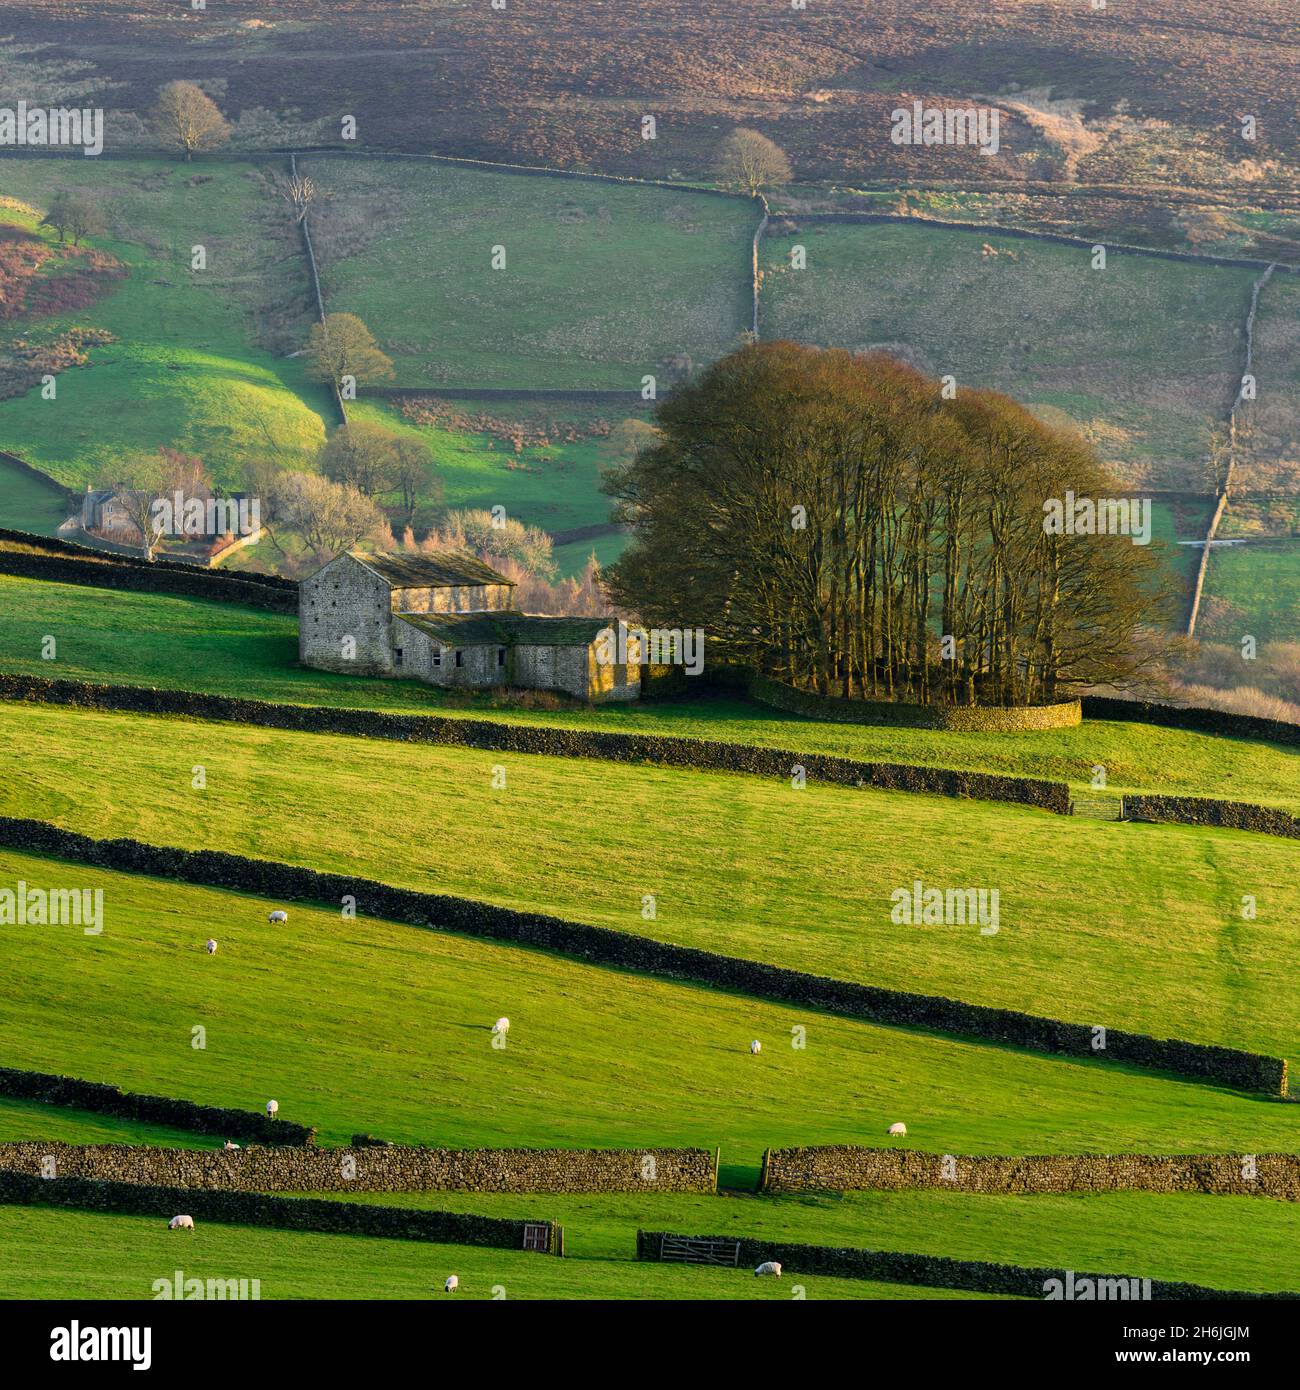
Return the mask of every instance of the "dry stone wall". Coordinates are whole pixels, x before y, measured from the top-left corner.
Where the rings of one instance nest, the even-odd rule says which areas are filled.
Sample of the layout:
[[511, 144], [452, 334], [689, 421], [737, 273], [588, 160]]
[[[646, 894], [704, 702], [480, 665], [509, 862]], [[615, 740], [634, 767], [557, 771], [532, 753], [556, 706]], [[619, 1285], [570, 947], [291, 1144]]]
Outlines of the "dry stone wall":
[[249, 1140], [275, 1146], [303, 1146], [312, 1144], [315, 1130], [300, 1124], [272, 1119], [258, 1112], [196, 1104], [192, 1101], [155, 1095], [125, 1092], [118, 1086], [54, 1074], [0, 1067], [0, 1095], [43, 1102], [52, 1105], [77, 1109], [238, 1140]]
[[181, 1149], [120, 1145], [80, 1145], [31, 1141], [0, 1143], [0, 1169], [36, 1176], [49, 1175], [213, 1191], [318, 1192], [387, 1192], [460, 1191], [520, 1193], [663, 1192], [715, 1193], [717, 1189], [716, 1155], [703, 1149], [579, 1150], [499, 1149], [454, 1150], [388, 1145], [336, 1148], [247, 1147], [237, 1151]]
[[1300, 1293], [1229, 1290], [1125, 1275], [1081, 1273], [1059, 1268], [1038, 1268], [914, 1253], [817, 1246], [730, 1236], [683, 1236], [672, 1233], [637, 1231], [638, 1259], [661, 1260], [665, 1243], [717, 1241], [736, 1247], [737, 1268], [747, 1273], [766, 1260], [780, 1261], [784, 1273], [855, 1278], [1039, 1299], [1055, 1297], [1081, 1301], [1178, 1300], [1295, 1300]]
[[942, 729], [961, 732], [1020, 732], [1050, 730], [1077, 726], [1082, 718], [1079, 700], [1027, 707], [927, 705], [830, 697], [802, 690], [768, 678], [756, 677], [749, 684], [749, 694], [760, 702], [797, 715], [832, 722]]
[[1125, 819], [1162, 823], [1175, 823], [1237, 829], [1296, 839], [1300, 839], [1300, 819], [1283, 809], [1255, 804], [1208, 798], [1154, 795], [1128, 795], [1123, 798], [1122, 813]]
[[879, 1149], [851, 1146], [820, 1146], [771, 1150], [765, 1153], [761, 1186], [767, 1192], [940, 1189], [976, 1194], [1028, 1195], [1138, 1191], [1144, 1192], [1258, 1196], [1300, 1201], [1300, 1154], [1104, 1155], [986, 1156], [944, 1155], [900, 1149]]
[[[472, 1215], [307, 1198], [286, 1198], [254, 1192], [205, 1190], [66, 1177], [47, 1179], [0, 1169], [0, 1205], [35, 1205], [154, 1216], [163, 1222], [180, 1213], [192, 1216], [197, 1227], [206, 1221], [296, 1230], [518, 1249], [526, 1249], [525, 1227], [538, 1227], [545, 1232], [545, 1247], [539, 1253], [558, 1253], [563, 1250], [562, 1229], [550, 1221], [529, 1222]], [[179, 1241], [190, 1238], [182, 1231]]]
[[912, 765], [868, 762], [733, 743], [533, 725], [517, 725], [454, 717], [392, 714], [369, 710], [281, 704], [181, 690], [109, 685], [0, 673], [0, 700], [17, 700], [244, 723], [267, 727], [437, 744], [509, 752], [646, 764], [789, 779], [795, 766], [802, 767], [810, 781], [1013, 803], [1069, 815], [1070, 790], [1065, 783]]

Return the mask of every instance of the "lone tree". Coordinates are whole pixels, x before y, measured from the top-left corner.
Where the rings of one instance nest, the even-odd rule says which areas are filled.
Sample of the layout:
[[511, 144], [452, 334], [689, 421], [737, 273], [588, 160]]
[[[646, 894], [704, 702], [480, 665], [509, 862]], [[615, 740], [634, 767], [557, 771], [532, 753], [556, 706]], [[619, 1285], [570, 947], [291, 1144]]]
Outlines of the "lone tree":
[[104, 220], [98, 203], [87, 194], [76, 190], [58, 189], [51, 198], [49, 206], [41, 221], [41, 225], [53, 227], [58, 233], [60, 242], [65, 242], [70, 235], [74, 245], [79, 245], [81, 237], [96, 234], [104, 229]]
[[113, 475], [111, 486], [115, 497], [138, 536], [137, 542], [144, 558], [152, 562], [157, 549], [165, 537], [154, 505], [166, 489], [171, 463], [160, 455], [139, 455], [120, 465]]
[[341, 425], [320, 449], [316, 459], [318, 471], [331, 481], [353, 486], [364, 495], [371, 498], [390, 491], [398, 485], [398, 437], [377, 425], [359, 422]]
[[277, 191], [290, 208], [295, 225], [302, 224], [311, 205], [319, 195], [319, 189], [311, 176], [295, 172], [277, 183]]
[[388, 378], [393, 375], [393, 363], [379, 348], [371, 332], [358, 316], [346, 313], [333, 313], [326, 316], [324, 322], [313, 324], [305, 350], [309, 360], [311, 373], [316, 379], [340, 387], [345, 376], [351, 376], [360, 384]]
[[1076, 435], [1050, 428], [1005, 395], [968, 390], [947, 401], [936, 382], [884, 355], [860, 356], [777, 342], [748, 347], [721, 360], [659, 404], [659, 440], [610, 473], [605, 488], [617, 499], [616, 518], [632, 527], [634, 543], [602, 578], [611, 601], [653, 627], [706, 629], [714, 653], [799, 687], [838, 696], [1017, 706], [1047, 702], [1087, 684], [1130, 682], [1159, 656], [1143, 635], [1163, 614], [1160, 563], [1150, 548], [1115, 528], [1055, 528], [1046, 522], [1061, 499], [1123, 499], [1125, 494]]
[[755, 197], [764, 189], [786, 184], [792, 179], [792, 168], [786, 155], [775, 143], [756, 130], [739, 126], [723, 140], [719, 150], [716, 167], [718, 181], [722, 186], [740, 189]]
[[194, 82], [174, 81], [161, 89], [158, 102], [153, 113], [153, 128], [165, 144], [180, 152], [184, 161], [190, 161], [194, 153], [216, 149], [229, 139], [230, 126], [215, 103]]

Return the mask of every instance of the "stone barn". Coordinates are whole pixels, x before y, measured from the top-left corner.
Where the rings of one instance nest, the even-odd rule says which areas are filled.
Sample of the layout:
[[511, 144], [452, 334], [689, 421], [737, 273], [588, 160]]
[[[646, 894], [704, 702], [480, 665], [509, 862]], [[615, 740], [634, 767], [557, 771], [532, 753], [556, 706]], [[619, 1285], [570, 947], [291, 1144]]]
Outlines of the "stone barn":
[[415, 677], [434, 685], [467, 688], [510, 687], [564, 692], [589, 702], [635, 699], [640, 691], [639, 651], [633, 644], [624, 663], [603, 662], [598, 654], [609, 650], [599, 635], [614, 625], [614, 618], [565, 618], [524, 614], [513, 608], [513, 583], [471, 555], [447, 552], [427, 555], [379, 554], [351, 551], [337, 557], [299, 585], [299, 653], [301, 664], [341, 673]]

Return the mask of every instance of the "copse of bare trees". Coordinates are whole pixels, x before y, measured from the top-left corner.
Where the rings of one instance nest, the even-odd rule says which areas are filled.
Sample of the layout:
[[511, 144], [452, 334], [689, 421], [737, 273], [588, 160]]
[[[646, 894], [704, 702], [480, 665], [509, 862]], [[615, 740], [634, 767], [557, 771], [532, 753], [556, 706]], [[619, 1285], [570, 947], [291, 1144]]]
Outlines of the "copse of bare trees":
[[79, 245], [82, 237], [94, 235], [104, 230], [104, 218], [98, 203], [88, 194], [79, 190], [59, 189], [52, 195], [47, 209], [41, 220], [41, 225], [53, 227], [57, 231], [61, 244], [71, 237], [74, 246]]
[[276, 475], [264, 503], [263, 519], [274, 528], [279, 527], [298, 536], [320, 561], [329, 558], [356, 545], [361, 540], [391, 538], [386, 517], [374, 501], [349, 484], [337, 483], [314, 473], [291, 471]]
[[764, 190], [789, 183], [793, 172], [787, 156], [774, 142], [756, 130], [739, 126], [722, 141], [716, 161], [716, 173], [719, 184], [725, 188], [733, 188], [755, 196]]
[[161, 89], [152, 117], [153, 128], [164, 144], [178, 152], [185, 161], [191, 161], [194, 154], [218, 148], [230, 138], [230, 126], [215, 103], [197, 84], [185, 81], [173, 81]]
[[1045, 501], [1124, 495], [1078, 437], [1046, 426], [1014, 402], [992, 392], [963, 391], [946, 401], [938, 384], [894, 360], [779, 342], [744, 347], [660, 403], [660, 440], [606, 477], [618, 518], [633, 527], [632, 547], [602, 577], [610, 599], [651, 626], [702, 627], [725, 656], [803, 688], [849, 697], [1019, 705], [1050, 701], [1085, 683], [1126, 681], [1149, 659], [1150, 644], [1133, 640], [1167, 605], [1154, 554], [1127, 535], [1056, 534], [1044, 525]]

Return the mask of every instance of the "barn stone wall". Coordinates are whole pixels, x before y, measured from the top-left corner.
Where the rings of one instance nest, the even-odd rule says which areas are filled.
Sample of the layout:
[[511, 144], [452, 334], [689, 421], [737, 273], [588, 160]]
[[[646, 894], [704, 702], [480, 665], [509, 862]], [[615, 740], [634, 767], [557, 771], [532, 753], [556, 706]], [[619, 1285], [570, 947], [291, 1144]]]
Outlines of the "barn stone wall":
[[[343, 554], [299, 585], [299, 660], [312, 667], [350, 674], [391, 674], [393, 670], [388, 587], [383, 580]], [[342, 641], [350, 636], [356, 643], [354, 660], [344, 658]]]
[[[506, 650], [506, 666], [500, 665], [498, 659], [499, 644], [457, 647], [445, 645], [429, 634], [400, 620], [399, 615], [393, 623], [393, 644], [395, 661], [397, 650], [401, 651], [401, 664], [393, 669], [398, 674], [413, 676], [436, 686], [459, 688], [487, 688], [509, 684], [509, 649]], [[456, 664], [456, 651], [461, 652], [461, 666]]]

